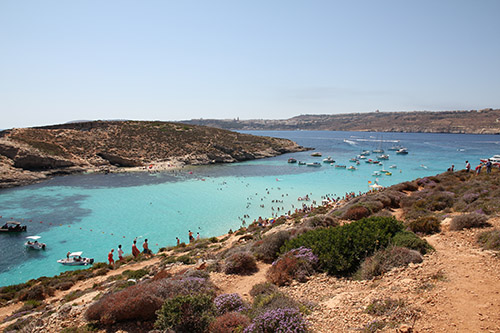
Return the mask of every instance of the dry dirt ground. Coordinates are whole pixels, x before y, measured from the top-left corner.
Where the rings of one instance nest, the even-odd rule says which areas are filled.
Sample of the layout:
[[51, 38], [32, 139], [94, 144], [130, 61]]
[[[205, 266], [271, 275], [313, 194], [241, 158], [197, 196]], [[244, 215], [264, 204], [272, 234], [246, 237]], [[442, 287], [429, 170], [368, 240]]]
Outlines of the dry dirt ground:
[[[312, 324], [313, 332], [350, 332], [366, 328], [371, 324], [373, 328], [378, 321], [404, 321], [401, 331], [428, 332], [500, 332], [500, 259], [497, 253], [480, 249], [474, 241], [477, 234], [485, 230], [447, 231], [445, 220], [444, 232], [426, 238], [436, 251], [425, 256], [423, 263], [394, 269], [380, 278], [368, 281], [355, 281], [320, 275], [303, 284], [297, 284], [284, 288], [291, 295], [298, 299], [308, 299], [319, 305], [308, 318]], [[393, 312], [378, 317], [367, 314], [365, 310], [374, 299], [388, 299], [401, 300], [405, 303]], [[496, 218], [489, 221], [498, 228], [500, 224], [500, 219]], [[398, 331], [388, 325], [382, 330], [387, 331]]]
[[[500, 257], [496, 252], [481, 250], [475, 242], [476, 235], [486, 229], [478, 229], [459, 231], [448, 231], [445, 219], [443, 232], [426, 238], [436, 251], [426, 255], [422, 264], [412, 264], [405, 268], [395, 268], [381, 277], [367, 281], [355, 281], [318, 274], [305, 283], [295, 283], [280, 289], [300, 301], [306, 301], [313, 305], [311, 313], [307, 316], [313, 332], [354, 332], [371, 327], [375, 327], [382, 322], [387, 323], [382, 331], [395, 332], [500, 332]], [[153, 260], [123, 266], [103, 276], [78, 283], [69, 290], [57, 294], [47, 301], [54, 306], [55, 313], [44, 319], [44, 330], [57, 332], [63, 328], [84, 325], [83, 314], [98, 291], [91, 292], [65, 305], [60, 301], [63, 296], [74, 290], [87, 288], [111, 275], [119, 274], [126, 269], [136, 269], [155, 264]], [[270, 265], [259, 263], [259, 271], [253, 275], [243, 277], [212, 272], [211, 278], [223, 293], [237, 292], [249, 301], [249, 292], [252, 286], [266, 280], [265, 275]], [[390, 312], [377, 316], [366, 313], [367, 306], [377, 299], [399, 300], [398, 306]], [[19, 303], [0, 308], [0, 322], [23, 305]], [[489, 222], [500, 229], [500, 218], [492, 218]], [[122, 327], [114, 332], [136, 332]], [[13, 322], [5, 322], [0, 325], [1, 331]], [[390, 325], [395, 322], [404, 323], [396, 325]]]

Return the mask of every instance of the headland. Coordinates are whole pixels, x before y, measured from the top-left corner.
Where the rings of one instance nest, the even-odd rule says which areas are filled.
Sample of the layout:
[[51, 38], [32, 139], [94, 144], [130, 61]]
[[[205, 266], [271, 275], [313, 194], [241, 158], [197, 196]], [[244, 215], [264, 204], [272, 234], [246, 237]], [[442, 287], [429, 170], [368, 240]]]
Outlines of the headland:
[[248, 135], [209, 127], [157, 121], [93, 121], [32, 128], [11, 129], [0, 132], [0, 188], [10, 187], [29, 184], [58, 175], [89, 172], [113, 172], [167, 169], [181, 167], [185, 165], [198, 165], [237, 162], [275, 156], [286, 153], [308, 150], [289, 140]]

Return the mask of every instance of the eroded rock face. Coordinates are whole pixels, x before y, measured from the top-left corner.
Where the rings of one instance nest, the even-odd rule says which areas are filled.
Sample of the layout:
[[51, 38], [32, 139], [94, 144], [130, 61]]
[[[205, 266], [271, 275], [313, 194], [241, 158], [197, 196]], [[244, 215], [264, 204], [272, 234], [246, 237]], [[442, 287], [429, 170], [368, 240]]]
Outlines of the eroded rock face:
[[0, 155], [6, 156], [7, 157], [13, 160], [18, 153], [19, 151], [19, 148], [12, 146], [4, 144], [0, 144]]
[[24, 152], [17, 155], [14, 159], [14, 167], [32, 171], [45, 170], [70, 167], [75, 165], [74, 163], [68, 160], [61, 159]]
[[101, 152], [96, 155], [106, 160], [111, 164], [120, 167], [135, 167], [143, 165], [140, 161], [136, 161], [131, 159], [125, 158], [115, 154]]

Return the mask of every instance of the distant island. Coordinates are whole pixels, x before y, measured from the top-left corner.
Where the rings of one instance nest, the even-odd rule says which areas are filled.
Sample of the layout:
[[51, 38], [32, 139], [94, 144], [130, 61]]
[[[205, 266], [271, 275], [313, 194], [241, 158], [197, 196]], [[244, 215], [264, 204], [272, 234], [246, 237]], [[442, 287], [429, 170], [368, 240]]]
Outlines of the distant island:
[[202, 125], [232, 130], [315, 130], [348, 131], [400, 132], [429, 133], [456, 133], [479, 134], [500, 134], [500, 109], [486, 109], [482, 110], [460, 111], [443, 111], [381, 112], [313, 115], [302, 115], [287, 119], [275, 120], [258, 119], [250, 120], [228, 119], [197, 119], [181, 121], [186, 124]]
[[289, 140], [276, 138], [248, 135], [210, 127], [158, 121], [91, 121], [41, 127], [4, 130], [0, 132], [0, 188], [10, 187], [28, 184], [57, 175], [87, 172], [112, 172], [124, 170], [154, 170], [180, 167], [186, 165], [200, 165], [218, 163], [229, 163], [270, 157], [290, 152], [302, 151], [307, 149]]

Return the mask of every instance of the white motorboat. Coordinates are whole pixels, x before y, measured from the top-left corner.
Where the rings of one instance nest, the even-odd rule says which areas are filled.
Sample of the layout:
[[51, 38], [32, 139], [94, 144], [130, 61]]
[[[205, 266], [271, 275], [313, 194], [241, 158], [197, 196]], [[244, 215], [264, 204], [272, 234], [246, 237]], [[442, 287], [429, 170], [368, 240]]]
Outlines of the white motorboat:
[[335, 163], [335, 159], [334, 161], [330, 156], [327, 158], [323, 159], [323, 162], [326, 163]]
[[404, 155], [408, 154], [408, 152], [407, 148], [402, 148], [398, 150], [397, 149], [396, 154], [402, 155]]
[[312, 167], [321, 167], [321, 163], [317, 162], [311, 162], [313, 163], [308, 163], [305, 165]]
[[25, 238], [29, 239], [28, 240], [25, 244], [26, 247], [30, 249], [41, 250], [45, 250], [47, 244], [43, 243], [37, 241], [42, 237], [40, 236], [29, 236]]
[[81, 251], [77, 251], [79, 252], [74, 252], [68, 253], [66, 258], [58, 260], [57, 261], [57, 262], [63, 264], [61, 265], [74, 266], [85, 265], [89, 265], [93, 264], [94, 260], [93, 258], [86, 258], [81, 256], [83, 252]]
[[491, 165], [500, 166], [500, 155], [493, 155], [493, 156], [487, 159], [480, 159], [481, 162], [486, 163], [489, 161], [493, 164]]
[[321, 157], [322, 155], [323, 154], [319, 152], [318, 152], [311, 153], [311, 156], [316, 157]]

